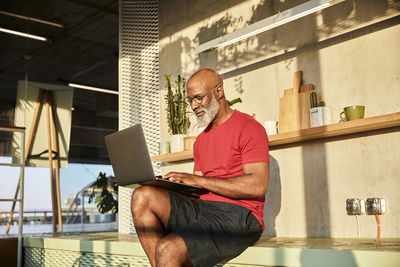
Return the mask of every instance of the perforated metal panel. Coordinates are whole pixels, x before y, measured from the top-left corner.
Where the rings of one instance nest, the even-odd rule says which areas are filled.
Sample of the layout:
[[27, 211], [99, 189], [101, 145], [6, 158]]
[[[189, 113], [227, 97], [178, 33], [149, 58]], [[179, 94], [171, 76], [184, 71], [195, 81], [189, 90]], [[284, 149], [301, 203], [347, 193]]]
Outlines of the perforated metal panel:
[[109, 254], [95, 253], [91, 253], [54, 249], [32, 248], [24, 248], [24, 266], [29, 267], [52, 267], [56, 266], [87, 267], [91, 267], [95, 266], [99, 267], [122, 266], [140, 266], [149, 267], [151, 266], [147, 258], [145, 257], [122, 255]]
[[130, 233], [135, 233], [135, 230], [131, 214], [130, 206], [131, 202], [131, 197], [133, 190], [134, 189], [123, 187], [119, 187], [118, 198], [119, 202], [118, 221], [118, 232], [121, 233], [125, 234]]
[[[160, 123], [159, 67], [158, 56], [159, 49], [158, 40], [158, 0], [120, 0], [120, 42], [119, 65], [119, 130], [124, 129], [138, 123], [142, 124], [147, 144], [151, 155], [158, 154], [158, 144], [160, 140], [160, 131], [159, 127]], [[120, 187], [119, 202], [119, 233], [131, 233], [135, 230], [132, 227], [130, 208], [130, 197], [128, 202], [124, 198], [126, 194], [121, 194], [121, 189]], [[161, 174], [159, 168], [155, 163], [154, 168], [157, 175]], [[123, 206], [125, 202], [129, 206]]]
[[[43, 249], [43, 261], [42, 266], [83, 266], [79, 263], [81, 263], [81, 258], [85, 256], [87, 254], [74, 251], [61, 250], [47, 249]], [[96, 265], [91, 265], [94, 266]]]
[[43, 264], [43, 250], [45, 249], [39, 248], [31, 248], [25, 247], [23, 251], [24, 251], [24, 258], [23, 256], [24, 262], [24, 266], [35, 267], [41, 267]]
[[150, 152], [156, 153], [158, 150], [158, 143], [160, 139], [160, 132], [159, 128], [160, 122], [159, 78], [158, 49], [158, 1], [152, 0], [140, 0], [133, 1], [121, 0], [120, 23], [120, 50], [119, 71], [120, 75], [119, 80], [119, 128], [123, 129], [138, 123], [142, 123], [147, 143], [148, 143]]
[[127, 256], [121, 255], [102, 254], [98, 253], [87, 253], [82, 255], [79, 262], [79, 265], [73, 265], [78, 267], [85, 266], [89, 267], [96, 266], [102, 267], [119, 266], [138, 266], [149, 267], [151, 266], [149, 262], [146, 257]]
[[[151, 266], [147, 258], [143, 256], [97, 253], [86, 251], [76, 251], [64, 249], [56, 249], [32, 247], [24, 247], [24, 267], [51, 267], [55, 266], [88, 267], [96, 266], [101, 267], [120, 266]], [[234, 264], [227, 262], [223, 262], [216, 265], [215, 267], [231, 267], [252, 266], [256, 267], [261, 265], [247, 264], [246, 263], [240, 264]]]

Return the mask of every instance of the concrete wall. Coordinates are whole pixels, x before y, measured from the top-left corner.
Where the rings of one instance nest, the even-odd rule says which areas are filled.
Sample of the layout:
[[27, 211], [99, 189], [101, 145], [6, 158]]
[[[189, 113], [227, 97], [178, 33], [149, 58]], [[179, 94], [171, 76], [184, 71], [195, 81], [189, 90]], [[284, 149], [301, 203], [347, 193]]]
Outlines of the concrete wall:
[[[366, 117], [400, 111], [400, 1], [371, 0], [367, 1], [357, 0], [343, 2], [320, 12], [232, 45], [209, 52], [195, 54], [194, 50], [196, 46], [306, 1], [228, 1], [181, 1], [165, 0], [159, 2], [160, 30], [161, 140], [169, 140], [166, 119], [164, 97], [165, 93], [163, 75], [179, 73], [187, 77], [196, 70], [203, 67], [215, 68], [223, 76], [227, 99], [241, 97], [244, 102], [233, 107], [238, 110], [255, 115], [258, 121], [279, 119], [279, 97], [283, 97], [283, 90], [292, 87], [294, 71], [303, 70], [303, 83], [312, 83], [332, 112], [333, 122], [337, 122], [343, 107], [355, 104], [366, 105]], [[266, 230], [264, 234], [268, 236], [295, 237], [357, 237], [356, 218], [346, 215], [345, 199], [356, 197], [364, 199], [370, 197], [384, 197], [388, 203], [388, 212], [381, 217], [383, 238], [400, 238], [400, 193], [400, 137], [399, 128], [395, 128], [320, 141], [314, 141], [281, 147], [271, 151], [271, 176], [265, 211]], [[376, 224], [374, 216], [362, 215], [360, 219], [361, 237], [376, 237]], [[185, 162], [162, 167], [163, 173], [171, 170], [192, 171], [193, 162]], [[189, 134], [196, 135], [195, 121], [193, 121]]]

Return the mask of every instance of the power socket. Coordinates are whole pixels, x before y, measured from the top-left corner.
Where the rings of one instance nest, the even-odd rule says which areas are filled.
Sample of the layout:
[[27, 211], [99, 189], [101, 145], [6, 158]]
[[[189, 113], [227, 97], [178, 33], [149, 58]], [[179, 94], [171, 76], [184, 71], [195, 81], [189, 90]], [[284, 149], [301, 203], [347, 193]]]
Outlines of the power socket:
[[377, 198], [368, 198], [366, 201], [366, 213], [369, 215], [380, 215], [386, 213], [387, 209], [387, 207], [385, 199]]
[[346, 210], [348, 215], [360, 215], [364, 213], [365, 213], [365, 201], [361, 199], [353, 198], [346, 200]]

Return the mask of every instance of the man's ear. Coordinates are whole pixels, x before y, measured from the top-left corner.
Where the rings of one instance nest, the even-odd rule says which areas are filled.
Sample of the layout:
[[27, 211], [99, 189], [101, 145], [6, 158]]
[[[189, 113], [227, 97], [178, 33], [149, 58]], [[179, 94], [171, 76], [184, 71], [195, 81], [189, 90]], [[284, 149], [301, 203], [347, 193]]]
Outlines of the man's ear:
[[216, 91], [218, 99], [220, 99], [224, 97], [224, 90], [222, 85], [218, 86]]

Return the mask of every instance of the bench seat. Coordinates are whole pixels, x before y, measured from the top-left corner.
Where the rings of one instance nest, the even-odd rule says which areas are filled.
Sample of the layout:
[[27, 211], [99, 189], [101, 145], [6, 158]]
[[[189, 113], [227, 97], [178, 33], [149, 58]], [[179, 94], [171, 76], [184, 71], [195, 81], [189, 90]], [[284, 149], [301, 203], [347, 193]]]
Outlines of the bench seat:
[[[289, 238], [275, 238], [263, 237], [257, 243], [229, 262], [219, 264], [218, 266], [228, 266], [232, 267], [247, 266], [323, 266], [327, 267], [334, 266], [381, 266], [379, 267], [390, 266], [396, 267], [400, 266], [400, 239], [384, 239], [377, 242], [373, 239]], [[24, 236], [24, 260], [25, 266], [150, 266], [136, 234], [120, 234], [116, 232], [103, 232], [101, 233], [73, 233], [30, 235]]]

